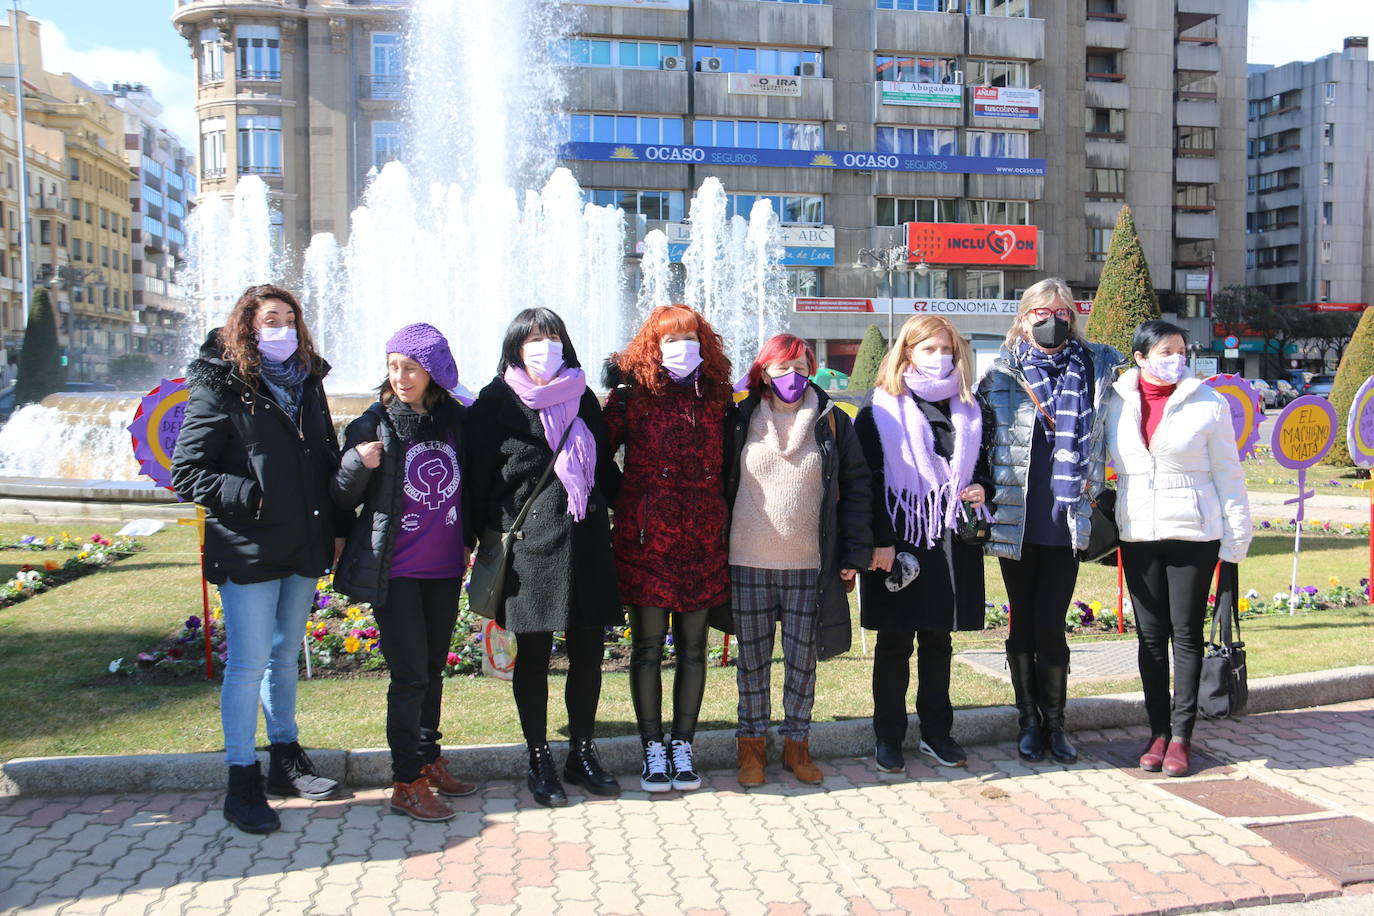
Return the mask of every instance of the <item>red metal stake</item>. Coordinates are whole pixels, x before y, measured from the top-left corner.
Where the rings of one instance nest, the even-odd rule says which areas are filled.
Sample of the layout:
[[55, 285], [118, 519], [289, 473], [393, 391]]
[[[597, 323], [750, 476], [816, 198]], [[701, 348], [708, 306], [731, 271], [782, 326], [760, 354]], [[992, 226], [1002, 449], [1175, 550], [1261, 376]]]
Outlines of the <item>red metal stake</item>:
[[1367, 603], [1374, 603], [1374, 474], [1367, 485], [1370, 498], [1370, 570], [1366, 593]]
[[1125, 632], [1124, 625], [1124, 575], [1122, 561], [1122, 554], [1120, 548], [1118, 548], [1117, 555], [1117, 568], [1118, 572], [1117, 581], [1117, 603], [1118, 634], [1122, 634]]
[[203, 610], [202, 622], [205, 635], [205, 662], [207, 679], [213, 680], [214, 672], [212, 645], [212, 631], [213, 625], [208, 596], [208, 583], [204, 574], [204, 545], [203, 540], [200, 548]]
[[729, 656], [730, 634], [724, 634], [723, 651], [721, 666], [728, 666], [729, 660]]

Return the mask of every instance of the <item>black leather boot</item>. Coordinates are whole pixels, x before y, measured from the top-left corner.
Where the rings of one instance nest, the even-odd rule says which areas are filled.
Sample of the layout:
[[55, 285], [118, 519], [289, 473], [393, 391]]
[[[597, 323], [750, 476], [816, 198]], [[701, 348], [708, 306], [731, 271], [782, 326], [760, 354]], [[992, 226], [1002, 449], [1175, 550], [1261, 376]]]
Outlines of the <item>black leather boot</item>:
[[260, 766], [255, 762], [249, 766], [229, 766], [228, 787], [224, 804], [224, 816], [232, 824], [245, 832], [256, 834], [270, 833], [280, 828], [280, 818], [266, 800]]
[[1068, 739], [1065, 730], [1065, 708], [1067, 696], [1067, 680], [1069, 669], [1066, 664], [1049, 664], [1037, 659], [1036, 671], [1040, 713], [1046, 734], [1046, 743], [1050, 756], [1057, 762], [1070, 765], [1078, 760], [1078, 753]]
[[338, 788], [337, 781], [319, 775], [309, 757], [296, 741], [284, 743], [274, 743], [269, 746], [270, 761], [267, 782], [267, 791], [274, 796], [298, 796], [313, 800], [325, 800], [334, 796]]
[[529, 745], [529, 769], [527, 775], [527, 785], [536, 802], [547, 807], [562, 807], [568, 805], [568, 798], [560, 781], [548, 743], [544, 743], [537, 745]]
[[1019, 715], [1019, 727], [1017, 739], [1018, 756], [1024, 761], [1037, 762], [1044, 760], [1045, 747], [1044, 736], [1037, 699], [1035, 662], [1033, 653], [1013, 650], [1009, 640], [1006, 645], [1006, 656], [1015, 698], [1015, 705]]
[[563, 778], [566, 782], [576, 785], [580, 785], [592, 794], [602, 796], [619, 796], [620, 787], [615, 777], [605, 769], [599, 759], [594, 742], [591, 738], [576, 738], [572, 740], [570, 750], [564, 767]]

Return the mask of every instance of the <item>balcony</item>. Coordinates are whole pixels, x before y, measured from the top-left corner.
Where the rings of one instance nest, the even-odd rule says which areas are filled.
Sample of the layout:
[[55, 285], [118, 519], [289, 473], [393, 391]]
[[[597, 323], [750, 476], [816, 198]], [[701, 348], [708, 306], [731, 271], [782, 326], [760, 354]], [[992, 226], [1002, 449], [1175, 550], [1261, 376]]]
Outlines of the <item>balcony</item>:
[[575, 110], [666, 112], [684, 112], [688, 110], [688, 75], [686, 71], [673, 71], [596, 67], [576, 67], [568, 73], [568, 109]]
[[[967, 17], [968, 27], [968, 55], [978, 57], [1008, 58], [1022, 60], [1041, 60], [1045, 54], [1045, 21], [1040, 19], [979, 15]], [[918, 44], [911, 47], [924, 48]]]
[[389, 101], [401, 99], [404, 93], [405, 83], [405, 76], [396, 74], [367, 74], [359, 77], [359, 100], [366, 100]]
[[1130, 33], [1130, 24], [1124, 21], [1106, 21], [1089, 18], [1086, 24], [1086, 47], [1110, 50], [1124, 50], [1129, 47]]
[[596, 5], [580, 5], [578, 29], [583, 35], [623, 35], [682, 42], [688, 38], [688, 14], [686, 10], [647, 8], [616, 7]]
[[240, 69], [236, 71], [236, 80], [240, 82], [281, 82], [281, 70]]
[[1175, 69], [1193, 72], [1219, 72], [1221, 68], [1221, 57], [1220, 50], [1214, 39], [1209, 39], [1210, 43], [1199, 41], [1192, 41], [1180, 38], [1176, 50]]
[[239, 176], [250, 175], [255, 175], [267, 177], [281, 177], [283, 168], [279, 165], [263, 165], [241, 164], [238, 169]]
[[964, 26], [965, 16], [939, 12], [880, 10], [875, 11], [876, 33], [879, 37], [879, 48], [890, 50], [920, 49], [924, 53], [935, 55], [964, 56]]
[[1175, 123], [1180, 126], [1187, 127], [1220, 127], [1220, 107], [1215, 101], [1179, 100], [1175, 102]]
[[1223, 0], [1176, 0], [1176, 24], [1180, 31], [1190, 29], [1206, 21], [1220, 17]]
[[780, 46], [822, 48], [834, 45], [834, 7], [828, 4], [801, 4], [761, 3], [756, 0], [693, 0], [693, 37], [696, 42], [738, 41], [743, 35], [763, 46]]
[[1086, 82], [1084, 89], [1085, 104], [1089, 107], [1124, 109], [1130, 109], [1130, 88], [1127, 84], [1120, 82]]
[[1174, 163], [1175, 181], [1184, 184], [1216, 184], [1220, 182], [1220, 162], [1215, 158], [1206, 159], [1198, 158], [1176, 158]]
[[226, 176], [227, 170], [224, 166], [218, 167], [209, 167], [202, 169], [202, 180], [207, 181], [212, 181], [223, 180]]
[[[694, 111], [698, 117], [720, 116], [724, 117], [769, 118], [816, 120], [832, 120], [834, 116], [833, 81], [827, 78], [800, 78], [802, 97], [795, 98], [732, 94], [728, 92], [729, 73], [697, 73], [693, 81]], [[652, 108], [643, 110], [664, 110]]]
[[1195, 240], [1216, 239], [1219, 235], [1219, 219], [1215, 212], [1194, 213], [1177, 211], [1174, 216], [1174, 232], [1176, 240]]

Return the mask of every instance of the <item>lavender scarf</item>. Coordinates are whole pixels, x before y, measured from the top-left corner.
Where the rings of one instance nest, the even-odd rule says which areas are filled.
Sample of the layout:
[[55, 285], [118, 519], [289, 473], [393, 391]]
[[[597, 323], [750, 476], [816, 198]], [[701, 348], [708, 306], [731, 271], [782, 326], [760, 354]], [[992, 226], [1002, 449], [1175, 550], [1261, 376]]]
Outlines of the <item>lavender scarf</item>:
[[581, 399], [586, 387], [584, 371], [565, 367], [550, 383], [541, 386], [534, 383], [522, 369], [509, 365], [502, 378], [528, 408], [537, 412], [549, 447], [554, 449], [571, 423], [571, 429], [563, 448], [555, 458], [554, 471], [567, 492], [568, 513], [578, 522], [585, 518], [590, 492], [593, 486], [597, 455], [595, 441], [590, 431], [578, 414]]
[[[982, 440], [982, 415], [977, 403], [967, 403], [959, 397], [959, 375], [956, 370], [941, 380], [908, 376], [908, 386], [914, 396], [895, 396], [878, 387], [872, 392], [872, 413], [882, 446], [888, 513], [895, 527], [903, 515], [903, 540], [931, 548], [942, 533], [957, 523], [961, 502], [958, 494], [971, 483]], [[955, 442], [952, 461], [936, 453], [930, 426], [915, 397], [931, 402], [949, 399]]]

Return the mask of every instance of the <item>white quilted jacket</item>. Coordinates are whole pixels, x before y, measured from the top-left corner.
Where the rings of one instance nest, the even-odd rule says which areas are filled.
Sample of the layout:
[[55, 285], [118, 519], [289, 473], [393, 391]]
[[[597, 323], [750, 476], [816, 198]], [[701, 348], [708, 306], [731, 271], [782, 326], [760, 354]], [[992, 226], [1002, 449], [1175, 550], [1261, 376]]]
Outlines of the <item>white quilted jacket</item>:
[[1107, 406], [1106, 431], [1108, 454], [1118, 478], [1117, 518], [1122, 541], [1140, 542], [1173, 539], [1189, 541], [1221, 540], [1220, 560], [1237, 562], [1245, 556], [1253, 534], [1243, 472], [1238, 458], [1229, 405], [1225, 398], [1193, 376], [1181, 380], [1168, 402], [1148, 448], [1142, 434], [1138, 368], [1131, 368], [1112, 385], [1115, 395]]

